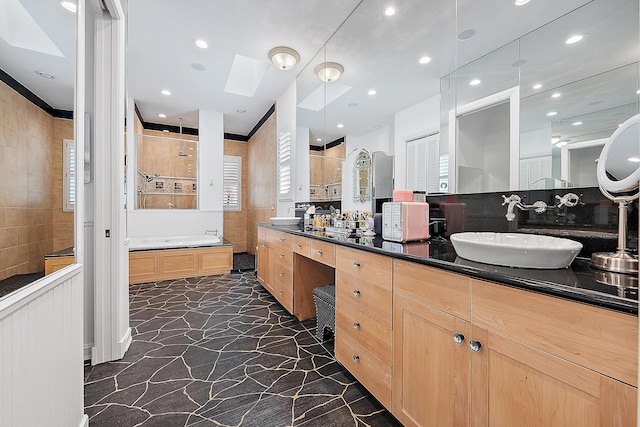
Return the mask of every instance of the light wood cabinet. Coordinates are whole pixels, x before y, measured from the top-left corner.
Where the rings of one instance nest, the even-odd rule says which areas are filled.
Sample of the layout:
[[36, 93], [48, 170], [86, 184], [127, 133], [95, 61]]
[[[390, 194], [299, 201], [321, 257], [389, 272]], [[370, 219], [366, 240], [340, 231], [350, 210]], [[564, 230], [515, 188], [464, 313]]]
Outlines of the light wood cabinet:
[[[344, 366], [387, 408], [391, 410], [392, 308], [391, 273], [391, 260], [379, 255], [362, 253], [357, 250], [338, 247], [336, 253], [336, 332], [335, 337], [336, 359]], [[389, 261], [388, 272], [379, 268], [385, 265], [385, 261]]]
[[65, 267], [74, 263], [76, 258], [72, 255], [67, 256], [45, 257], [45, 275], [48, 275]]
[[637, 415], [637, 317], [559, 298], [473, 279], [424, 266], [394, 260], [394, 327], [392, 413], [407, 426], [456, 425], [479, 427], [510, 426], [635, 426]]
[[335, 244], [321, 241], [317, 240], [311, 240], [310, 245], [310, 258], [318, 262], [322, 263], [331, 267], [335, 267]]

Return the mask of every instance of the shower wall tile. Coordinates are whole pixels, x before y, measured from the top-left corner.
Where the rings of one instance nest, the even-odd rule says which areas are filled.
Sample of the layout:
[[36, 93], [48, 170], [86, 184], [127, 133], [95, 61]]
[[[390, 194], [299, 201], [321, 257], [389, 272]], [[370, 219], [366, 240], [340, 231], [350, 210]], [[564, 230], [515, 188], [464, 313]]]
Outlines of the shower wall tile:
[[[54, 118], [16, 92], [5, 84], [0, 82], [0, 117], [4, 117], [0, 124], [0, 178], [3, 184], [0, 188], [0, 280], [16, 274], [37, 272], [44, 270], [44, 255], [52, 251], [53, 243], [53, 187], [54, 177], [53, 152]], [[71, 139], [73, 134], [71, 125], [69, 136]]]

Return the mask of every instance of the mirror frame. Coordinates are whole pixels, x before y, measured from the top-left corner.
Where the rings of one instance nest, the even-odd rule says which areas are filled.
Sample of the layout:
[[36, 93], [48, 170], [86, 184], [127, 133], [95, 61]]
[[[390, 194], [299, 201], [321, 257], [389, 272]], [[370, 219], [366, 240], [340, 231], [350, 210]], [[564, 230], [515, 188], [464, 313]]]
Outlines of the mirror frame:
[[597, 167], [597, 177], [600, 188], [610, 193], [616, 193], [633, 191], [638, 189], [640, 180], [640, 164], [632, 174], [625, 178], [615, 181], [609, 178], [606, 172], [606, 163], [609, 153], [617, 138], [627, 130], [633, 126], [640, 126], [640, 114], [637, 114], [626, 121], [615, 131], [605, 144], [598, 160]]

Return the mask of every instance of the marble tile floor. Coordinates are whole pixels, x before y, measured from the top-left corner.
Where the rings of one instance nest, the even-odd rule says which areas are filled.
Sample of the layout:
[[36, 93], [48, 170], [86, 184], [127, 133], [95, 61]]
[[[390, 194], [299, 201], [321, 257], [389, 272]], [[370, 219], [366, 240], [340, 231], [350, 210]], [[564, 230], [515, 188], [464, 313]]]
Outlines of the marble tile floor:
[[259, 426], [263, 427], [306, 426], [340, 427], [345, 426], [401, 426], [398, 422], [349, 374], [333, 358], [332, 340], [321, 344], [315, 338], [315, 318], [301, 323], [288, 313], [257, 282], [253, 272], [135, 285], [130, 286], [130, 322], [134, 342], [122, 360], [85, 368], [85, 413], [89, 414], [91, 427], [111, 426]]

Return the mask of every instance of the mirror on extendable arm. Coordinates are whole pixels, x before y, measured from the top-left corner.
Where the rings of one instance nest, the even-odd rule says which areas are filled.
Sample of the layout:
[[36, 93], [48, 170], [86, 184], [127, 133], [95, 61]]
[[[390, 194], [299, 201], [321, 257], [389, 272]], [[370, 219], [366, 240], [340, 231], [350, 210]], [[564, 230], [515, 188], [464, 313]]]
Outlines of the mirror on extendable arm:
[[619, 273], [638, 274], [638, 256], [630, 254], [627, 249], [627, 207], [631, 202], [639, 197], [640, 161], [640, 115], [635, 115], [621, 125], [606, 143], [598, 160], [597, 171], [598, 183], [601, 191], [605, 196], [619, 205], [618, 245], [616, 253], [593, 253], [592, 258], [592, 263], [595, 268]]

